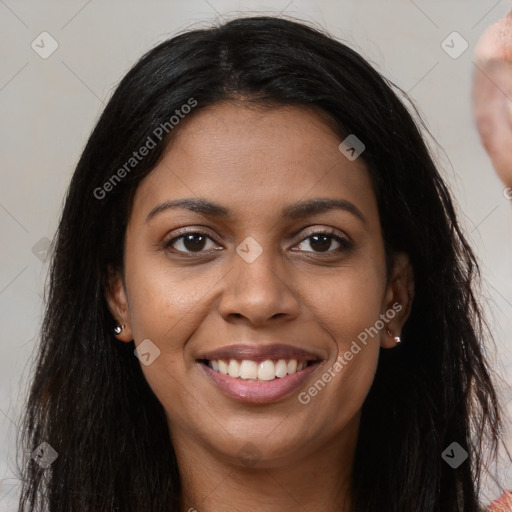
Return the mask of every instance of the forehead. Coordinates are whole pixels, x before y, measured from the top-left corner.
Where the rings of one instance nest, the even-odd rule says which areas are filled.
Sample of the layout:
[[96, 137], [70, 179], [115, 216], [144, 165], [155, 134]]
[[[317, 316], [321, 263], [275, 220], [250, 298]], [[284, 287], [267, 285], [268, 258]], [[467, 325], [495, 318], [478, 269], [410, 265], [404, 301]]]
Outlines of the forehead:
[[342, 154], [338, 147], [342, 140], [319, 113], [306, 107], [279, 107], [262, 110], [225, 102], [197, 111], [180, 126], [158, 165], [140, 184], [135, 197], [134, 209], [147, 214], [156, 204], [173, 198], [199, 196], [220, 203], [229, 203], [234, 210], [263, 211], [280, 211], [283, 205], [310, 197], [337, 197], [355, 202], [370, 216], [377, 214], [372, 184], [366, 166], [361, 158], [351, 161]]

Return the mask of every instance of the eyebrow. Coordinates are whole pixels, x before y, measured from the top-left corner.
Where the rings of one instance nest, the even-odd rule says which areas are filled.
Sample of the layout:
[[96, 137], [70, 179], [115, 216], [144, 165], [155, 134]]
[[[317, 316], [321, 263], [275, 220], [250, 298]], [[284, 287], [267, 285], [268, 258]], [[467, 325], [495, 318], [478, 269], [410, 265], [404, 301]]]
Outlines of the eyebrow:
[[[292, 220], [298, 219], [326, 212], [332, 210], [341, 210], [350, 213], [361, 220], [366, 228], [368, 228], [368, 222], [362, 211], [352, 203], [344, 199], [332, 198], [314, 198], [292, 204], [283, 209], [282, 214], [285, 219]], [[183, 199], [169, 200], [165, 201], [154, 208], [150, 211], [146, 218], [146, 223], [162, 212], [172, 209], [186, 209], [207, 216], [222, 218], [228, 218], [231, 214], [230, 209], [202, 198], [181, 198]]]
[[204, 199], [199, 198], [181, 198], [183, 199], [169, 200], [165, 201], [151, 210], [146, 218], [146, 222], [147, 222], [157, 215], [169, 209], [177, 209], [181, 208], [208, 216], [217, 217], [226, 217], [230, 216], [230, 211], [226, 208], [222, 206]]
[[322, 213], [332, 210], [342, 210], [350, 213], [361, 220], [366, 227], [368, 227], [368, 222], [362, 211], [352, 203], [344, 199], [332, 198], [315, 198], [304, 201], [295, 203], [286, 207], [283, 211], [283, 217], [287, 219], [296, 219]]

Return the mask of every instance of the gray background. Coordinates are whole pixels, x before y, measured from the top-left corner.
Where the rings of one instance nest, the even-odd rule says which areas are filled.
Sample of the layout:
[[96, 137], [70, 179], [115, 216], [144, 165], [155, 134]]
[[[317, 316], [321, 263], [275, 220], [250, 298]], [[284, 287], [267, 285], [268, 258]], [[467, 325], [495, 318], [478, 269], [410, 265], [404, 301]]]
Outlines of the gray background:
[[[0, 263], [0, 511], [15, 510], [17, 483], [13, 475], [17, 426], [28, 383], [36, 339], [44, 304], [42, 298], [48, 263], [43, 261], [48, 239], [53, 238], [67, 185], [90, 131], [118, 81], [144, 52], [183, 29], [202, 26], [241, 14], [261, 13], [290, 15], [316, 23], [351, 46], [412, 97], [440, 148], [429, 142], [456, 199], [461, 222], [477, 252], [483, 271], [483, 295], [497, 343], [487, 349], [496, 369], [505, 379], [500, 386], [500, 395], [510, 415], [512, 411], [512, 362], [510, 335], [512, 328], [512, 201], [505, 199], [503, 185], [496, 177], [473, 124], [470, 102], [473, 48], [485, 28], [505, 15], [512, 7], [512, 0], [443, 1], [439, 0], [366, 1], [358, 0], [327, 1], [281, 0], [272, 2], [212, 0], [164, 1], [30, 1], [0, 0], [0, 35], [2, 62], [0, 69], [1, 156], [0, 217], [1, 250]], [[444, 51], [441, 43], [455, 30], [469, 43], [469, 48], [455, 60]], [[30, 47], [45, 30], [58, 42], [58, 49], [45, 60]], [[512, 490], [512, 472], [502, 464], [501, 473], [504, 485]], [[495, 499], [499, 491], [488, 481], [483, 499]], [[511, 430], [508, 426], [507, 441], [512, 448]]]

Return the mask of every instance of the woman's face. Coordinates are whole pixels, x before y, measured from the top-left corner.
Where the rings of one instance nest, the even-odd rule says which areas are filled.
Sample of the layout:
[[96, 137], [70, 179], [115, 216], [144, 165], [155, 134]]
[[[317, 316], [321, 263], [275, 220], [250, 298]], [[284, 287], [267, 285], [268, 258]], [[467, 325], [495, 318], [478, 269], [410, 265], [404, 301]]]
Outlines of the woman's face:
[[[224, 102], [199, 112], [183, 123], [162, 160], [138, 187], [127, 229], [125, 249], [125, 281], [113, 280], [108, 301], [117, 320], [127, 326], [117, 338], [140, 345], [141, 367], [148, 382], [165, 409], [175, 446], [191, 441], [219, 457], [242, 465], [251, 456], [269, 467], [308, 456], [324, 447], [355, 443], [360, 410], [375, 373], [380, 346], [389, 348], [395, 345], [386, 328], [399, 335], [407, 307], [395, 307], [408, 301], [402, 258], [388, 277], [377, 205], [369, 175], [362, 158], [350, 160], [338, 148], [341, 141], [314, 111], [296, 107], [278, 108], [262, 112]], [[339, 202], [316, 208], [317, 200]], [[185, 205], [171, 207], [172, 202], [188, 199]]]

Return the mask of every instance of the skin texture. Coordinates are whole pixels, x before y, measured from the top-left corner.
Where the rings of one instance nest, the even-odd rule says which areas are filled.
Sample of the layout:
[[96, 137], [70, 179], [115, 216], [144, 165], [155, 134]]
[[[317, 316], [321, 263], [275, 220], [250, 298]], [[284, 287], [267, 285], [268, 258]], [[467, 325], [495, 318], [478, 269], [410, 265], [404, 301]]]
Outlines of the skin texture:
[[[201, 352], [249, 340], [264, 344], [279, 342], [316, 351], [326, 360], [308, 379], [308, 388], [349, 348], [352, 341], [398, 301], [404, 308], [387, 324], [395, 336], [400, 334], [413, 296], [412, 272], [406, 255], [398, 255], [389, 276], [386, 272], [384, 249], [376, 201], [369, 174], [361, 157], [351, 162], [337, 148], [341, 142], [317, 113], [303, 107], [282, 107], [264, 111], [224, 102], [196, 113], [183, 123], [160, 163], [138, 186], [126, 234], [124, 276], [113, 276], [107, 298], [114, 317], [125, 327], [117, 339], [128, 342], [134, 338], [136, 346], [148, 337], [162, 352], [150, 366], [141, 366], [148, 383], [165, 408], [183, 483], [183, 511], [296, 511], [300, 503], [308, 510], [337, 511], [351, 509], [350, 478], [362, 404], [374, 378], [380, 347], [393, 349], [396, 344], [385, 328], [366, 345], [308, 405], [300, 404], [296, 393], [273, 404], [245, 404], [227, 397], [209, 380], [196, 360]], [[312, 198], [342, 198], [352, 203], [365, 215], [366, 223], [347, 211], [335, 210], [286, 222], [279, 213], [286, 205]], [[165, 200], [200, 196], [233, 210], [229, 218], [213, 218], [183, 209], [163, 211], [146, 223], [148, 213]], [[326, 257], [307, 236], [333, 227], [337, 235], [350, 238], [354, 249], [337, 252], [340, 245], [333, 238]], [[163, 248], [166, 241], [182, 233], [185, 228], [206, 230], [208, 237], [199, 255], [181, 240], [174, 243], [173, 250]], [[236, 247], [250, 235], [262, 246], [263, 253], [250, 264], [236, 253]], [[239, 452], [248, 442], [256, 447], [257, 464], [247, 465]], [[177, 250], [194, 253], [192, 258], [179, 257]]]
[[[484, 146], [498, 175], [506, 187], [512, 187], [512, 11], [506, 17], [491, 26], [484, 32], [477, 45], [474, 56], [475, 66], [472, 96], [474, 118]], [[509, 195], [512, 199], [512, 188]]]

